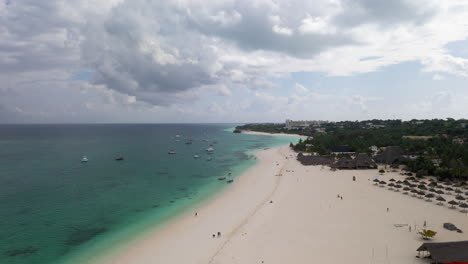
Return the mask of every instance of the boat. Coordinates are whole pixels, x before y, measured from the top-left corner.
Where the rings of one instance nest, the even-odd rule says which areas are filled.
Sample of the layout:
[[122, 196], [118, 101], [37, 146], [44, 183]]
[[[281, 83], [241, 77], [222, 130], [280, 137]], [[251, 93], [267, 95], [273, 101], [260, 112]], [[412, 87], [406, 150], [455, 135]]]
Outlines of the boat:
[[117, 161], [121, 161], [124, 160], [124, 157], [122, 156], [118, 156], [114, 159]]
[[87, 156], [83, 156], [81, 160], [81, 162], [88, 162], [88, 160]]
[[193, 143], [192, 140], [189, 140], [184, 143], [188, 145]]
[[233, 181], [235, 180], [231, 179], [226, 182], [228, 183], [233, 183]]
[[195, 159], [199, 159], [201, 157], [199, 155], [195, 155], [193, 156]]
[[219, 177], [218, 180], [225, 180], [227, 178], [225, 177]]
[[175, 154], [177, 153], [173, 150], [172, 150], [167, 153], [171, 155]]
[[205, 150], [208, 152], [214, 152], [214, 148], [212, 147], [210, 147]]
[[213, 159], [210, 157], [209, 157], [205, 160], [210, 161]]

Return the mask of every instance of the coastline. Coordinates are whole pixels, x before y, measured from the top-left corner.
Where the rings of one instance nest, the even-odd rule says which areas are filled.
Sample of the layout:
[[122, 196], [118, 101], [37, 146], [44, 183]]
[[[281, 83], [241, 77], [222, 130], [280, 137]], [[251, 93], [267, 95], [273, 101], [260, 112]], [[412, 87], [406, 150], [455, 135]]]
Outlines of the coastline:
[[278, 136], [287, 136], [298, 137], [302, 139], [306, 139], [308, 137], [306, 136], [297, 134], [279, 133], [270, 133], [262, 132], [247, 130], [241, 130], [242, 132], [240, 133], [256, 135], [261, 135]]
[[[228, 188], [220, 192], [193, 211], [187, 212], [160, 228], [149, 231], [120, 250], [89, 263], [104, 264], [155, 263], [306, 263], [311, 261], [325, 263], [427, 263], [423, 260], [415, 258], [417, 248], [425, 241], [417, 233], [427, 222], [427, 228], [437, 231], [434, 242], [467, 240], [468, 235], [442, 229], [442, 223], [451, 222], [466, 232], [468, 228], [467, 214], [430, 202], [372, 185], [372, 178], [378, 174], [377, 170], [344, 170], [332, 172], [327, 167], [315, 166], [303, 166], [295, 159], [295, 155], [286, 145], [256, 152], [257, 164], [247, 170]], [[403, 179], [397, 172], [389, 172], [378, 177], [382, 180]], [[222, 232], [220, 237], [211, 237], [218, 232]], [[357, 178], [356, 182], [351, 181], [353, 176]], [[338, 193], [343, 199], [337, 198]]]
[[[238, 177], [231, 186], [215, 194], [201, 203], [198, 209], [187, 211], [165, 223], [130, 241], [124, 246], [117, 247], [101, 255], [90, 258], [84, 263], [102, 264], [133, 263], [205, 263], [212, 253], [217, 252], [219, 246], [226, 242], [226, 238], [230, 232], [224, 230], [231, 230], [239, 228], [239, 224], [245, 222], [245, 216], [253, 214], [258, 210], [258, 206], [264, 204], [268, 198], [263, 191], [259, 192], [257, 183], [269, 184], [263, 188], [274, 188], [279, 177], [267, 177], [274, 174], [280, 166], [272, 167], [270, 163], [272, 158], [282, 162], [279, 152], [289, 147], [281, 146], [262, 150], [258, 150], [255, 154], [258, 162]], [[246, 187], [249, 192], [249, 196], [239, 196], [239, 190], [245, 191]], [[219, 230], [222, 234], [221, 237], [212, 239], [211, 235]], [[264, 174], [261, 180], [253, 176], [260, 173]], [[200, 238], [212, 243], [198, 243]], [[208, 217], [209, 221], [201, 222]], [[196, 211], [198, 216], [193, 216]], [[180, 254], [181, 249], [185, 254]]]

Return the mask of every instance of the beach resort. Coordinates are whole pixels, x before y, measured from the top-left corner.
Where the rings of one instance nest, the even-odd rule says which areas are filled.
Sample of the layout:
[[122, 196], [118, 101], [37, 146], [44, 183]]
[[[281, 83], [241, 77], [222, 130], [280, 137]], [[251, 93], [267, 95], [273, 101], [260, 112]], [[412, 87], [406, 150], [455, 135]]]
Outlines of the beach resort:
[[[258, 163], [242, 175], [227, 189], [208, 202], [168, 224], [162, 229], [155, 230], [132, 242], [128, 247], [98, 261], [103, 264], [150, 263], [349, 263], [453, 263], [466, 261], [466, 242], [468, 235], [462, 232], [468, 230], [468, 215], [465, 210], [448, 203], [460, 197], [467, 190], [461, 186], [454, 187], [452, 183], [438, 183], [428, 178], [418, 179], [404, 175], [402, 171], [383, 166], [378, 169], [344, 170], [332, 170], [326, 165], [304, 166], [297, 159], [298, 154], [286, 146], [281, 146], [256, 152]], [[430, 240], [420, 234], [424, 230], [434, 230], [437, 234]], [[452, 230], [446, 228], [448, 224], [455, 226]], [[444, 249], [444, 245], [449, 246], [448, 251]]]

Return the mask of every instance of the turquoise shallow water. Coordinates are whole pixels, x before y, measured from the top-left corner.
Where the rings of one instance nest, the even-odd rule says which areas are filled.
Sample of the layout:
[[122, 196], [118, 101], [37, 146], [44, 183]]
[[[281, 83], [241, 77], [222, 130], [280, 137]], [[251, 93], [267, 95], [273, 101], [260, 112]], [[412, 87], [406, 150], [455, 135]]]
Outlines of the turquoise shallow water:
[[[257, 150], [297, 141], [296, 137], [244, 135], [231, 133], [228, 125], [193, 125], [38, 125], [0, 126], [0, 263], [27, 264], [72, 262], [114, 247], [123, 238], [130, 238], [150, 227], [169, 220], [226, 187], [226, 183], [216, 178], [230, 174], [235, 177], [255, 163], [252, 154]], [[210, 156], [205, 150], [211, 145], [216, 150]], [[116, 155], [124, 155], [125, 161], [114, 161]], [[82, 155], [87, 155], [89, 162], [80, 163]], [[167, 155], [168, 150], [175, 150], [177, 155]], [[193, 155], [199, 155], [200, 159], [194, 159]], [[191, 139], [193, 144], [184, 144]]]

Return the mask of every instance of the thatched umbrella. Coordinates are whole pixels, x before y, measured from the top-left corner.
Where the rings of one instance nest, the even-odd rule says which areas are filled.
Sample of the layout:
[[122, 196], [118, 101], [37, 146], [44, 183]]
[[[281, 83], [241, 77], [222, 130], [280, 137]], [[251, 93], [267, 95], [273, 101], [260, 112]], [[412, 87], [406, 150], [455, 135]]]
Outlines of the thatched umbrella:
[[411, 176], [406, 179], [410, 180], [415, 180], [415, 177], [413, 176]]
[[441, 190], [437, 190], [436, 193], [439, 194], [443, 194], [445, 193]]
[[399, 180], [395, 183], [400, 184], [404, 183], [400, 180]]
[[392, 177], [389, 181], [393, 182], [397, 181], [393, 178]]
[[465, 192], [465, 195], [468, 195], [468, 192]]
[[444, 203], [441, 203], [447, 201], [441, 196], [439, 196], [435, 199], [440, 202], [436, 203], [439, 205], [442, 205]]
[[466, 208], [468, 208], [468, 205], [464, 203], [459, 204], [459, 207], [462, 208], [461, 212], [467, 212]]
[[447, 203], [453, 206], [449, 207], [452, 209], [455, 209], [455, 206], [459, 204], [456, 202], [457, 201], [452, 200]]
[[398, 192], [399, 192], [399, 189], [403, 187], [401, 186], [403, 185], [397, 184], [393, 187], [395, 187], [395, 191]]
[[408, 185], [409, 183], [409, 181], [408, 180], [405, 180], [404, 179], [403, 184]]
[[388, 186], [393, 187], [396, 185], [392, 182], [393, 183], [389, 183]]
[[426, 201], [431, 201], [431, 198], [434, 198], [434, 194], [430, 193], [429, 193], [424, 196], [427, 198]]
[[417, 186], [419, 187], [418, 188], [422, 190], [427, 190], [427, 187], [421, 184]]
[[435, 186], [435, 188], [441, 189], [445, 188], [444, 187], [440, 185], [436, 185], [438, 186]]
[[434, 188], [430, 188], [429, 190], [430, 192], [434, 192], [435, 194], [436, 190]]
[[448, 187], [444, 189], [447, 191], [447, 194], [451, 194], [451, 191], [455, 190], [450, 187]]
[[418, 191], [414, 189], [412, 189], [411, 192], [413, 197], [416, 197], [418, 193]]
[[404, 187], [403, 190], [405, 191], [409, 191], [412, 190], [408, 187]]
[[456, 188], [455, 193], [460, 194], [464, 193], [459, 189], [457, 189]]
[[456, 199], [462, 201], [466, 199], [463, 197], [463, 196], [459, 195], [455, 197]]
[[379, 182], [380, 186], [381, 187], [382, 187], [387, 183], [385, 181], [381, 181]]
[[429, 183], [429, 187], [430, 186], [434, 187], [439, 185], [435, 182], [433, 181]]
[[375, 185], [377, 185], [381, 182], [377, 179], [374, 179], [373, 181]]
[[423, 191], [419, 191], [418, 194], [421, 195], [417, 198], [422, 199], [423, 197], [424, 196], [427, 194]]

